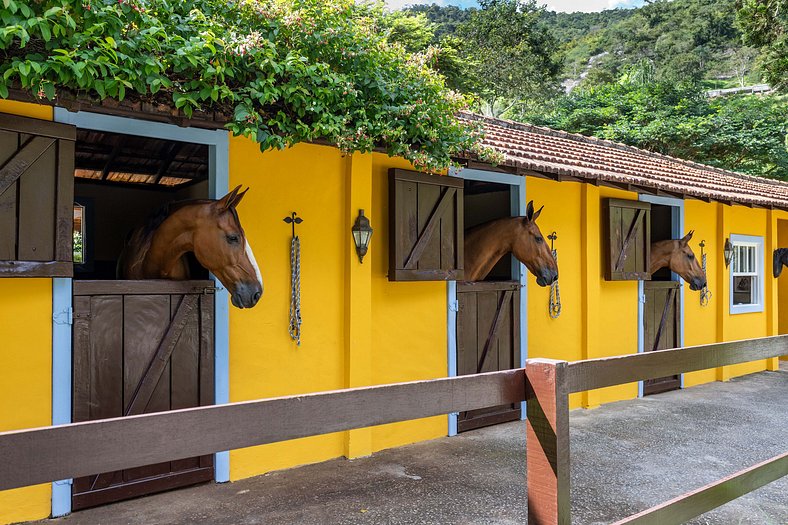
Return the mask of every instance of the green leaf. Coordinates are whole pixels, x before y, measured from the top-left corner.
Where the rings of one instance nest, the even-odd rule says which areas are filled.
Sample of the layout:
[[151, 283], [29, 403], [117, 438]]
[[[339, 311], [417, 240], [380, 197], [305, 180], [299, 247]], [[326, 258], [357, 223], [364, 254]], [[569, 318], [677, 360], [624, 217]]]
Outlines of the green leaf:
[[54, 100], [56, 91], [55, 86], [53, 83], [49, 82], [45, 82], [43, 85], [43, 89], [46, 96], [49, 101]]
[[48, 42], [51, 40], [51, 36], [52, 36], [49, 28], [47, 24], [43, 23], [39, 25], [39, 30], [41, 33], [44, 40], [44, 41]]

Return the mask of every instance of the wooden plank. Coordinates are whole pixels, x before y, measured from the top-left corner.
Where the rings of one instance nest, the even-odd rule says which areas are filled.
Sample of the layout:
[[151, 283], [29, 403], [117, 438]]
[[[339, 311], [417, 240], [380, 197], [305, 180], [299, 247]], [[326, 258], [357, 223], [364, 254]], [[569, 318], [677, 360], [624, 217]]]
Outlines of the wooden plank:
[[200, 316], [199, 320], [200, 340], [199, 372], [200, 406], [212, 405], [215, 399], [214, 370], [215, 363], [214, 330], [214, 297], [211, 295], [200, 295]]
[[[425, 184], [418, 186], [417, 212], [418, 222], [418, 231], [422, 232], [418, 240], [405, 264], [406, 268], [442, 269], [440, 253], [441, 247], [441, 222], [446, 213], [435, 214], [435, 211], [447, 194], [442, 194], [440, 186]], [[416, 253], [417, 246], [421, 251]], [[429, 233], [426, 231], [430, 228]]]
[[776, 480], [788, 475], [788, 452], [782, 454], [707, 485], [701, 488], [619, 521], [613, 525], [678, 525], [766, 485]]
[[494, 318], [490, 328], [481, 354], [477, 368], [477, 373], [480, 373], [484, 368], [485, 361], [492, 348], [494, 348], [495, 357], [490, 363], [494, 370], [498, 370], [499, 358], [499, 350], [497, 346], [498, 340], [498, 335], [504, 320], [508, 315], [510, 311], [510, 305], [512, 298], [512, 291], [506, 291], [501, 294], [497, 307], [494, 314]]
[[520, 283], [516, 281], [463, 281], [457, 283], [458, 289], [457, 288], [458, 293], [484, 291], [505, 291], [510, 290], [514, 291], [520, 289]]
[[464, 180], [459, 178], [445, 176], [393, 168], [389, 170], [390, 175], [396, 180], [414, 182], [420, 184], [432, 184], [443, 187], [452, 187], [461, 190], [464, 186]]
[[4, 130], [34, 135], [38, 135], [58, 139], [63, 139], [72, 141], [76, 141], [76, 127], [70, 125], [21, 116], [6, 114], [4, 113], [0, 115], [0, 130]]
[[23, 175], [29, 170], [44, 152], [55, 146], [55, 140], [50, 138], [38, 136], [31, 136], [26, 138], [19, 148], [0, 168], [0, 196]]
[[90, 329], [91, 297], [79, 297], [74, 299], [73, 306], [74, 317], [72, 330], [73, 336], [73, 369], [72, 390], [73, 394], [72, 403], [72, 418], [74, 422], [86, 421], [90, 419], [90, 378], [91, 374], [90, 343]]
[[[16, 260], [17, 223], [17, 197], [16, 184], [0, 195], [0, 260]], [[4, 165], [10, 157], [15, 154], [18, 148], [19, 139], [18, 134], [14, 132], [0, 131], [0, 165]]]
[[204, 290], [212, 291], [214, 286], [213, 281], [201, 280], [183, 281], [161, 280], [81, 280], [74, 282], [74, 295], [109, 295], [113, 294], [134, 295], [177, 295], [193, 293], [198, 293]]
[[[123, 301], [121, 296], [97, 296], [89, 298], [90, 306], [86, 327], [89, 332], [89, 346], [79, 350], [87, 353], [89, 379], [87, 385], [80, 383], [79, 387], [87, 387], [87, 407], [74, 407], [75, 415], [78, 411], [88, 416], [78, 421], [97, 420], [121, 416], [123, 412], [123, 403], [122, 380], [123, 376], [122, 357], [124, 352], [123, 341]], [[105, 488], [122, 481], [122, 474], [119, 470], [100, 474], [96, 471], [87, 477], [75, 480], [74, 492], [78, 493]], [[81, 397], [80, 402], [84, 402], [84, 396], [78, 393], [74, 384], [75, 400]], [[76, 311], [77, 321], [82, 321], [82, 312]]]
[[55, 213], [55, 242], [54, 257], [56, 261], [73, 262], [73, 230], [74, 178], [74, 164], [75, 160], [74, 147], [74, 142], [61, 140], [58, 144], [57, 189], [57, 199]]
[[114, 470], [292, 439], [523, 401], [525, 397], [525, 377], [522, 369], [491, 373], [301, 395], [196, 408], [29, 430], [0, 433], [0, 490]]
[[36, 137], [32, 141], [43, 140], [46, 146], [37, 157], [26, 166], [26, 171], [19, 181], [18, 188], [19, 194], [17, 256], [19, 260], [30, 261], [55, 261], [55, 219], [57, 156], [56, 142], [51, 139]]
[[457, 296], [459, 304], [459, 310], [457, 318], [457, 328], [458, 336], [457, 340], [458, 350], [458, 375], [473, 374], [476, 370], [478, 362], [478, 356], [477, 351], [478, 343], [477, 336], [477, 293], [460, 293], [459, 290]]
[[452, 188], [447, 188], [442, 194], [439, 200], [433, 209], [423, 229], [420, 229], [418, 239], [406, 259], [404, 265], [404, 269], [415, 269], [417, 263], [429, 245], [435, 231], [440, 223], [440, 219], [456, 196], [456, 189]]
[[788, 334], [747, 340], [713, 344], [604, 358], [573, 362], [568, 366], [569, 392], [573, 393], [649, 379], [765, 359], [788, 354]]
[[[138, 328], [144, 325], [148, 327], [144, 337], [137, 341], [137, 345], [141, 345], [140, 355], [147, 357], [133, 362], [142, 362], [146, 368], [138, 370], [139, 374], [128, 371], [130, 381], [126, 382], [126, 386], [137, 385], [132, 391], [127, 388], [125, 416], [144, 413], [154, 398], [154, 391], [158, 389], [169, 392], [169, 376], [163, 374], [168, 367], [172, 353], [176, 346], [181, 335], [194, 312], [199, 298], [195, 295], [185, 295], [181, 301], [174, 318], [170, 321], [168, 311], [163, 318], [166, 322], [161, 325], [165, 330], [152, 332], [154, 324], [151, 322], [158, 312], [159, 301], [152, 297], [144, 299], [144, 312], [139, 312], [140, 324], [134, 324]], [[127, 313], [127, 332], [136, 333], [131, 324]], [[158, 406], [154, 404], [150, 409], [168, 410], [170, 406]], [[169, 310], [169, 299], [166, 295], [154, 298], [165, 300]], [[133, 298], [126, 297], [127, 311]], [[155, 351], [151, 352], [150, 342], [154, 345]]]
[[53, 262], [31, 261], [0, 261], [0, 277], [73, 277], [73, 264], [69, 262]]
[[415, 182], [396, 181], [392, 179], [391, 184], [393, 191], [394, 198], [391, 205], [391, 214], [390, 229], [393, 243], [392, 252], [394, 259], [390, 269], [399, 269], [404, 268], [407, 255], [411, 252], [417, 241], [419, 233], [418, 224], [418, 186]]
[[477, 325], [476, 353], [475, 360], [476, 364], [475, 369], [475, 373], [484, 372], [493, 372], [495, 369], [488, 365], [488, 368], [478, 367], [482, 362], [485, 347], [494, 324], [499, 303], [498, 298], [499, 293], [496, 291], [477, 292], [477, 316], [475, 321]]
[[534, 359], [527, 361], [526, 374], [527, 426], [526, 431], [528, 523], [535, 525], [569, 525], [571, 520], [570, 507], [570, 481], [569, 477], [570, 459], [568, 394], [566, 376], [568, 362], [545, 359]]

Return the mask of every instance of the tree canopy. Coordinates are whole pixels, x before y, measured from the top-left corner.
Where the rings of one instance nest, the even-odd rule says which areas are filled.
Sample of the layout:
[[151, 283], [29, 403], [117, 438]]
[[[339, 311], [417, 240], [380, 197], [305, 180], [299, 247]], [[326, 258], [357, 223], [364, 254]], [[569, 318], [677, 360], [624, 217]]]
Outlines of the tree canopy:
[[536, 124], [611, 140], [678, 157], [748, 174], [788, 179], [788, 149], [785, 142], [788, 135], [788, 105], [783, 97], [767, 96], [709, 97], [695, 84], [678, 84], [670, 82], [639, 82], [637, 75], [629, 75], [614, 83], [573, 91], [570, 95], [557, 99], [549, 109], [522, 115], [522, 119]]
[[442, 77], [431, 68], [429, 53], [410, 54], [400, 45], [389, 43], [382, 30], [382, 9], [348, 0], [83, 0], [2, 0], [0, 39], [0, 97], [9, 97], [9, 88], [22, 88], [53, 101], [59, 90], [68, 90], [102, 99], [131, 97], [174, 105], [188, 116], [197, 109], [216, 108], [230, 115], [229, 130], [258, 140], [262, 149], [285, 147], [303, 141], [326, 140], [349, 152], [382, 148], [391, 155], [403, 156], [425, 170], [447, 167], [453, 155], [478, 148], [478, 130], [456, 119], [456, 113], [467, 105], [466, 97], [447, 88]]

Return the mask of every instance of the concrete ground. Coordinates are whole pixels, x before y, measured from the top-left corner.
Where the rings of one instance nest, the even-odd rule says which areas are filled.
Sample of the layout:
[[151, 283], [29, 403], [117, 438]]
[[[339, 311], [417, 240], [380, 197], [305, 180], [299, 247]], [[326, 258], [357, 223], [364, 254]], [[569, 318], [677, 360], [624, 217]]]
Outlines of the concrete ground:
[[[366, 458], [349, 461], [341, 459], [274, 473], [229, 484], [210, 484], [82, 511], [65, 518], [39, 522], [46, 525], [205, 524], [227, 525], [278, 524], [507, 524], [526, 523], [524, 423], [516, 422], [382, 452]], [[573, 524], [606, 524], [699, 487], [788, 450], [788, 369], [777, 372], [765, 372], [731, 380], [608, 405], [592, 411], [576, 410], [571, 413], [571, 499]], [[692, 524], [788, 524], [788, 476], [759, 490], [693, 520]]]

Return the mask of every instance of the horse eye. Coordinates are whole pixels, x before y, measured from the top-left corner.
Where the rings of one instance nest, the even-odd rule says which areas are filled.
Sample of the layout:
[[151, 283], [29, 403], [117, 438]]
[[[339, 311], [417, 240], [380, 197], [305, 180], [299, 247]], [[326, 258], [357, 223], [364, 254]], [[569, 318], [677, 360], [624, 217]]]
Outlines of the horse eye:
[[541, 243], [545, 241], [544, 240], [543, 237], [539, 236], [538, 235], [535, 239], [537, 243]]
[[694, 259], [695, 255], [691, 253], [686, 256], [691, 260]]
[[238, 235], [236, 234], [230, 234], [225, 236], [228, 243], [233, 244], [234, 244], [238, 243], [240, 239]]

